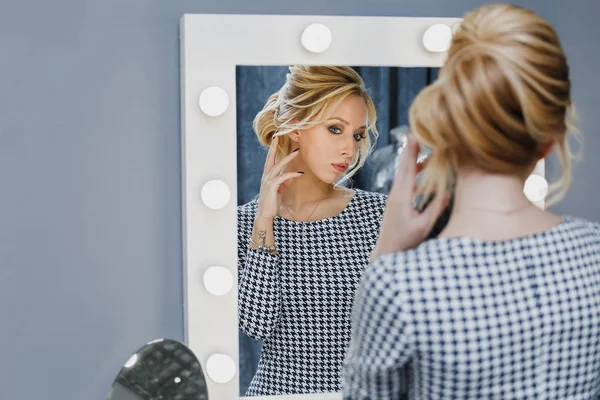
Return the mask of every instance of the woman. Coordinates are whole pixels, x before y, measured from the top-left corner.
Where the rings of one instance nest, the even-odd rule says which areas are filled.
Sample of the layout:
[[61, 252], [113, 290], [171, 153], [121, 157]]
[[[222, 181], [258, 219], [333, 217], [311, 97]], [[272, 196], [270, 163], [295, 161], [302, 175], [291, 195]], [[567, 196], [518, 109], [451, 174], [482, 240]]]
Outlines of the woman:
[[[511, 5], [489, 5], [468, 14], [455, 34], [438, 80], [419, 94], [410, 110], [412, 138], [390, 193], [378, 243], [356, 296], [351, 341], [343, 372], [343, 398], [348, 399], [398, 399], [405, 387], [403, 371], [408, 372], [409, 399], [600, 399], [600, 224], [572, 217], [561, 217], [533, 206], [523, 193], [524, 182], [538, 161], [556, 149], [565, 170], [554, 201], [564, 194], [570, 181], [569, 149], [567, 142], [568, 117], [571, 109], [570, 85], [567, 61], [554, 28], [533, 12]], [[424, 171], [424, 186], [415, 191], [437, 196], [421, 215], [411, 208], [416, 175], [420, 170], [415, 161], [420, 144], [433, 149]], [[438, 237], [422, 242], [433, 221], [443, 208], [453, 187], [453, 210], [447, 224]]]
[[254, 129], [261, 143], [269, 147], [258, 199], [238, 208], [239, 290], [239, 322], [241, 330], [251, 337], [263, 341], [258, 369], [245, 395], [264, 395], [330, 392], [341, 390], [341, 367], [350, 337], [350, 316], [354, 294], [377, 239], [386, 199], [383, 194], [344, 188], [340, 183], [348, 179], [363, 165], [371, 147], [370, 132], [375, 136], [375, 108], [360, 76], [349, 67], [291, 66], [285, 85], [269, 98], [263, 109], [254, 119]]

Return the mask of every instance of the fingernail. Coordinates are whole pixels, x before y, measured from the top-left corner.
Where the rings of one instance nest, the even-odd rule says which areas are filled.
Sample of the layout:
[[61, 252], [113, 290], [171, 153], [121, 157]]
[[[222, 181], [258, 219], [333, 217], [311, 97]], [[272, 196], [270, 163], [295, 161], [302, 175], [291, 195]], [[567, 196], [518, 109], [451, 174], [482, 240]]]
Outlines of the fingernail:
[[293, 151], [294, 152], [296, 152], [300, 150], [300, 148], [298, 148]]

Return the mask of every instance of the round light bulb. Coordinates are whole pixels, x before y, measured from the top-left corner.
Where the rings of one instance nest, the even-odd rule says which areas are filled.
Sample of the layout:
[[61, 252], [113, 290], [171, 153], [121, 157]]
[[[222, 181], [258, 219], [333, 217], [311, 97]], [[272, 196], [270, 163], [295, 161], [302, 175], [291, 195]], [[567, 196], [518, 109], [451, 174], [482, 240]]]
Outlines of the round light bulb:
[[301, 41], [304, 48], [309, 51], [315, 53], [320, 53], [328, 49], [332, 42], [332, 36], [331, 32], [329, 28], [323, 24], [319, 23], [313, 23], [304, 29], [301, 37]]
[[124, 366], [126, 368], [130, 368], [134, 366], [137, 362], [138, 360], [138, 356], [137, 354], [133, 354], [127, 361]]
[[442, 24], [436, 24], [429, 27], [423, 36], [423, 44], [426, 49], [431, 52], [444, 52], [449, 49], [452, 38], [452, 29], [448, 25]]
[[232, 380], [236, 373], [236, 368], [234, 360], [230, 356], [223, 354], [212, 354], [207, 361], [206, 367], [207, 373], [210, 379], [217, 383], [226, 383]]
[[228, 269], [221, 266], [212, 266], [207, 269], [203, 275], [203, 279], [204, 285], [208, 292], [216, 296], [221, 296], [226, 294], [232, 289], [233, 285], [233, 277], [231, 273]]
[[201, 197], [204, 204], [208, 207], [215, 210], [221, 209], [227, 205], [231, 198], [231, 192], [227, 184], [220, 180], [210, 180], [203, 185], [201, 192]]
[[548, 192], [548, 184], [547, 180], [543, 177], [537, 174], [533, 174], [528, 177], [525, 183], [524, 188], [524, 192], [527, 198], [532, 202], [538, 202], [544, 199]]
[[178, 384], [179, 383], [181, 382], [181, 378], [179, 377], [175, 377], [174, 380], [174, 382]]
[[199, 98], [199, 105], [201, 109], [206, 115], [214, 117], [218, 116], [222, 114], [227, 110], [229, 103], [229, 99], [227, 94], [225, 90], [219, 87], [215, 86], [211, 86], [203, 90]]

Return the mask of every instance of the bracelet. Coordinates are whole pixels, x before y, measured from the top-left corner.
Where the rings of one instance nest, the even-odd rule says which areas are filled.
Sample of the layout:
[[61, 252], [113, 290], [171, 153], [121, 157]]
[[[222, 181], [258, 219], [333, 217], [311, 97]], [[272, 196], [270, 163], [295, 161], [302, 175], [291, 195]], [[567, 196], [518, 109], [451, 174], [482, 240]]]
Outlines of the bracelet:
[[265, 246], [257, 244], [251, 237], [250, 239], [251, 243], [258, 248], [259, 251], [268, 252], [266, 253], [271, 253], [277, 250], [277, 249], [276, 245], [270, 246]]

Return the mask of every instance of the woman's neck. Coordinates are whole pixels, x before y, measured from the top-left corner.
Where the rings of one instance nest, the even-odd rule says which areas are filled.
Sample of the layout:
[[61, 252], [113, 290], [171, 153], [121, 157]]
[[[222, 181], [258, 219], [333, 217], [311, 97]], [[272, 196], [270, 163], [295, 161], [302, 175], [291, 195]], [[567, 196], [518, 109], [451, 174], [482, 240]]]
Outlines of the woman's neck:
[[524, 179], [518, 176], [500, 175], [491, 174], [480, 172], [471, 172], [458, 175], [455, 189], [453, 205], [454, 213], [460, 213], [478, 210], [487, 210], [491, 212], [504, 213], [509, 213], [530, 203], [523, 191], [524, 183]]
[[323, 182], [313, 175], [306, 171], [304, 176], [294, 179], [290, 185], [285, 191], [283, 195], [282, 202], [285, 208], [293, 210], [301, 210], [306, 206], [314, 205], [316, 203], [330, 197], [334, 194], [334, 185]]
[[480, 172], [458, 175], [455, 190], [451, 215], [447, 224], [440, 234], [441, 237], [448, 237], [467, 236], [487, 240], [500, 240], [518, 237], [545, 230], [557, 223], [559, 217], [540, 209], [530, 202], [524, 193], [523, 189], [525, 178], [516, 176], [497, 175]]

